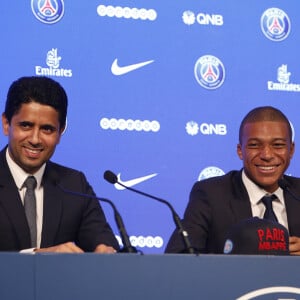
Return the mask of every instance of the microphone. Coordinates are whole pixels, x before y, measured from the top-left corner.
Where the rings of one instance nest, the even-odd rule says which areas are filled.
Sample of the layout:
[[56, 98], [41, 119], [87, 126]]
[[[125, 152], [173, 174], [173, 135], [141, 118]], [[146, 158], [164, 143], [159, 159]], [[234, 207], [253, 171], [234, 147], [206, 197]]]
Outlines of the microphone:
[[121, 238], [123, 244], [123, 248], [117, 252], [128, 253], [137, 253], [137, 252], [136, 248], [132, 246], [130, 242], [129, 237], [125, 228], [125, 226], [121, 216], [116, 207], [112, 201], [106, 198], [98, 197], [97, 196], [83, 193], [76, 192], [71, 190], [69, 190], [63, 187], [56, 180], [55, 185], [60, 188], [63, 192], [77, 196], [92, 198], [97, 200], [100, 201], [108, 203], [112, 207], [114, 214], [115, 221], [117, 225]]
[[183, 240], [187, 253], [191, 254], [195, 254], [195, 250], [194, 249], [191, 245], [188, 234], [188, 232], [184, 230], [182, 223], [178, 215], [173, 207], [169, 202], [165, 200], [130, 187], [127, 186], [120, 182], [119, 182], [117, 177], [112, 171], [108, 170], [106, 170], [103, 175], [105, 180], [112, 184], [116, 183], [129, 190], [147, 197], [158, 201], [168, 206], [171, 211], [176, 227], [183, 239]]
[[289, 193], [295, 200], [300, 201], [300, 198], [296, 195], [290, 190], [290, 186], [286, 179], [282, 178], [278, 180], [278, 184], [280, 188], [281, 188], [285, 191]]

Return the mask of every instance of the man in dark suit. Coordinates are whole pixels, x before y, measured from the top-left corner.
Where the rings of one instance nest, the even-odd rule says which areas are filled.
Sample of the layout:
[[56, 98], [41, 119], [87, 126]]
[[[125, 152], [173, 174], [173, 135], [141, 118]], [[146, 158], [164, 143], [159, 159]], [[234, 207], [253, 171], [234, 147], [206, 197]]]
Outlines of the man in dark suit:
[[[0, 251], [11, 251], [60, 252], [81, 253], [86, 251], [101, 253], [113, 253], [120, 248], [106, 218], [98, 201], [92, 198], [78, 196], [64, 191], [64, 189], [79, 193], [95, 195], [83, 173], [54, 163], [50, 160], [65, 128], [67, 109], [67, 95], [59, 83], [47, 77], [23, 77], [13, 82], [9, 90], [2, 119], [3, 132], [8, 138], [8, 144], [0, 153]], [[27, 187], [23, 185], [28, 176], [34, 179], [35, 184], [34, 197], [36, 207], [34, 211], [34, 231], [24, 208]]]
[[[287, 118], [282, 112], [275, 108], [267, 106], [253, 109], [245, 117], [240, 125], [239, 136], [239, 143], [237, 147], [237, 154], [243, 162], [243, 169], [239, 171], [232, 171], [225, 175], [196, 182], [191, 190], [189, 202], [185, 211], [183, 221], [183, 226], [188, 233], [193, 247], [200, 253], [223, 253], [224, 245], [227, 233], [233, 225], [244, 219], [256, 216], [262, 218], [266, 209], [261, 200], [266, 194], [273, 194], [277, 196], [273, 203], [273, 207], [277, 220], [289, 230], [289, 248], [290, 254], [300, 255], [300, 202], [279, 187], [278, 180], [284, 177], [289, 187], [290, 191], [296, 195], [300, 195], [300, 179], [284, 175], [294, 153], [294, 145], [291, 126]], [[174, 231], [167, 245], [165, 252], [170, 253], [184, 252], [185, 248], [178, 232]]]

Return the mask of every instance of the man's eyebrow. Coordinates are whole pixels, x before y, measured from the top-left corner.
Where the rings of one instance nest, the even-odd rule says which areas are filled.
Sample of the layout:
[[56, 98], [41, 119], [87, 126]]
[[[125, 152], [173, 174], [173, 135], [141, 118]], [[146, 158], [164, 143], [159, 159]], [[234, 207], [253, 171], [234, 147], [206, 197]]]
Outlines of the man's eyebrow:
[[[288, 141], [289, 139], [289, 137], [274, 137], [270, 139], [273, 141]], [[246, 141], [259, 141], [264, 140], [258, 137], [251, 137]]]
[[33, 125], [34, 123], [29, 121], [23, 120], [25, 121], [19, 121], [18, 124], [21, 125]]
[[44, 128], [49, 128], [56, 129], [57, 127], [51, 124], [43, 124], [39, 127]]
[[[57, 127], [51, 124], [43, 124], [39, 126], [41, 127], [39, 128], [48, 129], [52, 129], [56, 130], [57, 128]], [[34, 122], [26, 121], [19, 121], [18, 124], [20, 125], [24, 125], [33, 126], [34, 124]]]

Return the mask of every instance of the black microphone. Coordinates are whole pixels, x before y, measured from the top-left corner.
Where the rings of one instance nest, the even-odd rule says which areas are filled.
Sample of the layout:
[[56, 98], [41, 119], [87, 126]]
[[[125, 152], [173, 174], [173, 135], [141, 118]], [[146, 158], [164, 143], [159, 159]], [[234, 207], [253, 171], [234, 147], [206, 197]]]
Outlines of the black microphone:
[[125, 228], [125, 226], [121, 216], [116, 207], [112, 201], [106, 198], [98, 197], [94, 195], [76, 192], [71, 190], [69, 190], [63, 187], [56, 181], [54, 184], [62, 190], [63, 192], [77, 196], [92, 198], [97, 200], [100, 201], [108, 203], [112, 207], [114, 214], [115, 221], [117, 225], [121, 238], [123, 244], [123, 248], [117, 252], [128, 253], [136, 253], [138, 252], [135, 247], [132, 246], [130, 242], [129, 237]]
[[135, 189], [127, 186], [120, 182], [119, 182], [117, 177], [112, 171], [106, 170], [103, 175], [105, 180], [112, 184], [116, 183], [129, 190], [147, 197], [158, 201], [167, 205], [171, 211], [172, 213], [173, 219], [175, 223], [177, 229], [181, 235], [183, 239], [183, 240], [187, 253], [194, 254], [195, 254], [195, 250], [194, 249], [191, 245], [187, 231], [184, 230], [182, 223], [178, 215], [173, 207], [168, 201]]
[[295, 200], [300, 201], [300, 198], [296, 195], [290, 190], [290, 186], [286, 179], [282, 178], [278, 180], [278, 184], [280, 188], [281, 188], [285, 191], [289, 193]]

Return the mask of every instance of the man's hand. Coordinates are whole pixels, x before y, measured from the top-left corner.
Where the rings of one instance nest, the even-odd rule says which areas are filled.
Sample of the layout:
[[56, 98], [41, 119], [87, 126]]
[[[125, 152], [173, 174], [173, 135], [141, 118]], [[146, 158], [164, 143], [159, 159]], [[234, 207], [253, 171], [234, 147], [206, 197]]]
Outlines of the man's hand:
[[74, 242], [69, 242], [58, 245], [46, 248], [44, 248], [36, 249], [35, 252], [40, 253], [52, 252], [53, 253], [84, 253], [84, 251], [73, 243]]
[[113, 247], [105, 245], [106, 244], [99, 244], [94, 251], [94, 253], [116, 253], [116, 251]]
[[289, 239], [289, 250], [291, 255], [300, 255], [300, 238], [295, 236], [291, 236]]

